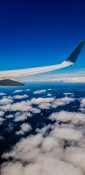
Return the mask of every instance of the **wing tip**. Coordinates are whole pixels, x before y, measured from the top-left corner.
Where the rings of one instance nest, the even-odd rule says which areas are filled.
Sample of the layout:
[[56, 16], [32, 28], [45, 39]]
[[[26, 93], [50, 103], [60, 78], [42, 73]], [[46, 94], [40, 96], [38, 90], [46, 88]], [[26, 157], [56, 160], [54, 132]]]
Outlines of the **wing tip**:
[[85, 42], [85, 40], [81, 40], [77, 46], [73, 51], [70, 56], [65, 60], [68, 61], [74, 64], [76, 62], [77, 58], [78, 57], [83, 46]]

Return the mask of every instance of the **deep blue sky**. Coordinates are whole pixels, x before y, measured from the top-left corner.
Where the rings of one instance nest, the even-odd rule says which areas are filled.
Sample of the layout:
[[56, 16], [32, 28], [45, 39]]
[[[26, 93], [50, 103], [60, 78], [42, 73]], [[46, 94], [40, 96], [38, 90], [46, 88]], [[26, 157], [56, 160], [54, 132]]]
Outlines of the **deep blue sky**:
[[[4, 0], [0, 0], [0, 70], [7, 69], [11, 69], [24, 68], [40, 66], [47, 65], [55, 64], [60, 62], [64, 60], [69, 54], [78, 42], [85, 39], [85, 4], [84, 0], [70, 0], [72, 1], [64, 0]], [[85, 45], [77, 62], [73, 69], [80, 69], [85, 67]]]

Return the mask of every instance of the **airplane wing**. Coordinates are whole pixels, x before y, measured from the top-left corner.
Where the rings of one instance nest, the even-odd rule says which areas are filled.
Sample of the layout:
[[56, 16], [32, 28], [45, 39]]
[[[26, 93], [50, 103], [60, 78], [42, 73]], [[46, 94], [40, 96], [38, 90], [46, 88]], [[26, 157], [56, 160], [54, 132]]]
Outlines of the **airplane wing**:
[[63, 62], [59, 64], [48, 66], [33, 68], [26, 69], [10, 70], [4, 71], [0, 71], [0, 85], [5, 86], [22, 86], [23, 84], [23, 83], [15, 81], [16, 80], [12, 80], [15, 78], [25, 76], [37, 74], [47, 72], [54, 70], [56, 70], [70, 66], [71, 66], [75, 63], [78, 56], [83, 46], [85, 41], [81, 41], [78, 45], [73, 51], [67, 59]]
[[6, 79], [2, 79], [4, 80], [0, 80], [0, 86], [23, 86], [24, 84], [20, 82], [14, 80]]

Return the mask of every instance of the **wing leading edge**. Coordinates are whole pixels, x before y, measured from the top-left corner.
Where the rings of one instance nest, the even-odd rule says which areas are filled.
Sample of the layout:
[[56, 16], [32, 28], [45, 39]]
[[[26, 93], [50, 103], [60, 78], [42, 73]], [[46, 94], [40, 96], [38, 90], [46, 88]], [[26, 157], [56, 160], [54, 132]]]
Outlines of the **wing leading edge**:
[[16, 70], [0, 71], [0, 85], [9, 86], [21, 86], [24, 84], [19, 82], [18, 82], [14, 80], [13, 79], [17, 77], [21, 77], [24, 76], [37, 74], [47, 72], [54, 70], [56, 70], [71, 66], [74, 64], [83, 46], [85, 42], [85, 41], [81, 41], [78, 45], [73, 51], [71, 54], [65, 61], [60, 64], [49, 66], [40, 67], [34, 68], [24, 69]]

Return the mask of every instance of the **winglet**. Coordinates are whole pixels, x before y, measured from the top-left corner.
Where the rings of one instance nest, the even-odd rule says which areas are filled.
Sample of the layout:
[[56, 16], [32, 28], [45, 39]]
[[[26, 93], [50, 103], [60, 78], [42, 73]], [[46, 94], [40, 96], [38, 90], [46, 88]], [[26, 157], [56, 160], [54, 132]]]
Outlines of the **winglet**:
[[85, 42], [85, 41], [81, 41], [78, 45], [73, 51], [70, 56], [65, 60], [72, 63], [75, 63], [78, 56]]

